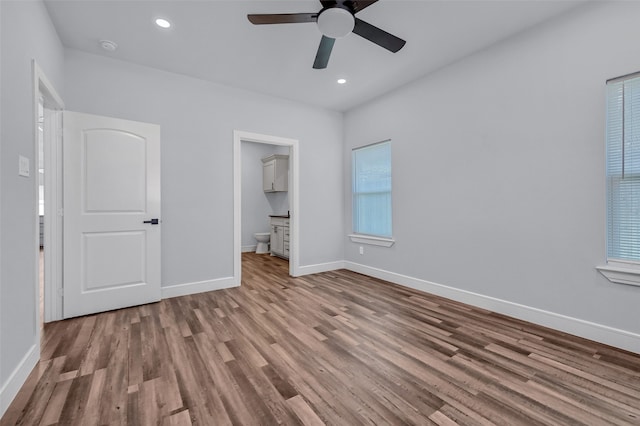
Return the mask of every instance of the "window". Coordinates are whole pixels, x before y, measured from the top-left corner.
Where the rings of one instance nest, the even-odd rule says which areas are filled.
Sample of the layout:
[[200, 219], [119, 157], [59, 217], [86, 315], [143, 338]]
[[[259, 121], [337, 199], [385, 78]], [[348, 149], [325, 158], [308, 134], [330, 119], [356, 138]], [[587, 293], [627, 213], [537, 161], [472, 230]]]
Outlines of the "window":
[[607, 82], [606, 143], [607, 224], [607, 266], [598, 268], [610, 281], [626, 284], [640, 285], [640, 73], [619, 78]]
[[607, 188], [607, 260], [640, 262], [640, 74], [633, 77], [610, 81], [607, 85], [607, 128], [606, 132], [607, 154], [606, 166]]
[[378, 143], [355, 149], [352, 154], [353, 186], [352, 190], [353, 198], [353, 232], [357, 234], [390, 239], [392, 235], [392, 194], [391, 171], [391, 140]]

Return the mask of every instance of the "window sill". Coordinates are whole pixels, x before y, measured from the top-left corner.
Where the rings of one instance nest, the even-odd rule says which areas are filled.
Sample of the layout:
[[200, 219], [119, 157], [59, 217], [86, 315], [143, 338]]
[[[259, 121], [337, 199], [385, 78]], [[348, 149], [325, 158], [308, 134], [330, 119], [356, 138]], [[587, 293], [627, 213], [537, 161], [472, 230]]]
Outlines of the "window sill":
[[634, 266], [636, 265], [618, 264], [613, 264], [609, 264], [604, 266], [597, 266], [596, 269], [606, 277], [610, 281], [614, 283], [637, 286], [640, 286], [640, 268]]
[[366, 244], [386, 247], [390, 247], [394, 245], [395, 240], [391, 238], [385, 238], [366, 235], [356, 234], [350, 234], [348, 236], [352, 242], [362, 244]]

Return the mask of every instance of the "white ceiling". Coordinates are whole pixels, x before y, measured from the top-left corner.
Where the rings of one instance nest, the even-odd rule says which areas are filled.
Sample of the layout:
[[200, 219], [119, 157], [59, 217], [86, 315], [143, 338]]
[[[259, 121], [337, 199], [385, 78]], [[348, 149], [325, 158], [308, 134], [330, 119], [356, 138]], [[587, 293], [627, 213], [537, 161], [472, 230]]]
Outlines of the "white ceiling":
[[[247, 13], [283, 13], [316, 12], [322, 8], [318, 0], [235, 0], [231, 1], [215, 0], [44, 0], [63, 44], [67, 47], [232, 86], [247, 89], [336, 110], [343, 111], [369, 100], [501, 40], [563, 13], [582, 2], [569, 0], [382, 0], [358, 13], [357, 17], [408, 41], [403, 49], [394, 54], [354, 34], [336, 41], [328, 67], [323, 70], [314, 70], [312, 66], [321, 35], [315, 23], [253, 26], [246, 18]], [[170, 30], [161, 30], [154, 25], [155, 17], [165, 17], [174, 24]], [[98, 45], [101, 39], [113, 40], [120, 47], [114, 52], [107, 52]], [[341, 76], [349, 81], [344, 85], [335, 84]]]

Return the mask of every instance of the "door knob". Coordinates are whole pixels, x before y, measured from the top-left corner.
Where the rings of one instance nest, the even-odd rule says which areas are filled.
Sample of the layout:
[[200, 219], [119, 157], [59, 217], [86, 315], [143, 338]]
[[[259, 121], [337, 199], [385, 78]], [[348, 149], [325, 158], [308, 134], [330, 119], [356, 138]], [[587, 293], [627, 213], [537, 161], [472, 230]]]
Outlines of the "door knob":
[[150, 220], [143, 221], [144, 224], [158, 225], [159, 223], [159, 219], [155, 218], [154, 218]]

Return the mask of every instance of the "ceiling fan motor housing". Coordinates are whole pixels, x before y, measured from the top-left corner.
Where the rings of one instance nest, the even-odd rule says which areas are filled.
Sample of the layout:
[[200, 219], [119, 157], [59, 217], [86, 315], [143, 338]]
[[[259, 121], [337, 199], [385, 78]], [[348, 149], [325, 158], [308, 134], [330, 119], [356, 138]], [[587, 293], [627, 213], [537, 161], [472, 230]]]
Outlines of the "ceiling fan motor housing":
[[332, 8], [324, 9], [319, 15], [317, 19], [317, 24], [321, 33], [327, 37], [334, 38], [341, 38], [347, 35], [353, 31], [355, 24], [355, 19], [353, 14], [349, 10], [339, 7], [334, 7]]

